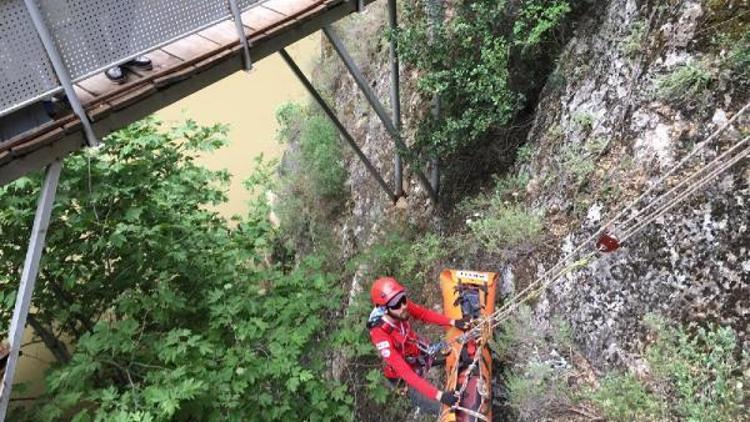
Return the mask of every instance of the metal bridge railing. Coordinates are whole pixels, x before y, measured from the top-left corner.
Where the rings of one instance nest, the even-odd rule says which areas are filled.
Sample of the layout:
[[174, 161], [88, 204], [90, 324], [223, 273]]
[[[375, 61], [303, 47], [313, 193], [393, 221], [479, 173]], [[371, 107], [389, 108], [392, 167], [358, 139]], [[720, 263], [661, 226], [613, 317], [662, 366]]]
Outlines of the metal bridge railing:
[[73, 83], [77, 82], [101, 71], [233, 17], [231, 6], [234, 2], [241, 12], [264, 0], [6, 0], [0, 0], [0, 117], [62, 90], [61, 75], [56, 73], [30, 15], [27, 3], [36, 4], [54, 44]]

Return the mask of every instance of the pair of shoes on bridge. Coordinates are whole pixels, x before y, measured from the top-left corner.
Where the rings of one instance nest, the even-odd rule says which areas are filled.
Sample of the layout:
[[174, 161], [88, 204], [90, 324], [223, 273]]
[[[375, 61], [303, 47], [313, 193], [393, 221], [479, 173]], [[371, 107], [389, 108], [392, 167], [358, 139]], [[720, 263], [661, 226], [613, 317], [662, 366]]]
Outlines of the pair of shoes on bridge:
[[153, 67], [151, 60], [145, 56], [138, 56], [122, 65], [114, 66], [108, 69], [104, 72], [106, 77], [115, 84], [125, 84], [127, 77], [123, 67], [131, 67], [142, 70], [151, 70]]

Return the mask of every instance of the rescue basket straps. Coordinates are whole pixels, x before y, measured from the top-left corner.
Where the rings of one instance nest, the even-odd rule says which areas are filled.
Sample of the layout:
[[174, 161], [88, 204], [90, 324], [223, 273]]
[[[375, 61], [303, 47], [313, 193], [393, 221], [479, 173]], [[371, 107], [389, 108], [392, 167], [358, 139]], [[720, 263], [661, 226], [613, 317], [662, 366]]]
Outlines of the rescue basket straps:
[[443, 411], [439, 418], [441, 419], [448, 413], [452, 411], [460, 411], [476, 418], [483, 421], [490, 422], [486, 415], [467, 408], [462, 407], [458, 405], [455, 405], [449, 409]]
[[[457, 341], [463, 343], [478, 336], [484, 326], [489, 325], [492, 329], [508, 317], [518, 306], [530, 298], [539, 295], [549, 288], [561, 277], [588, 264], [597, 258], [597, 251], [591, 251], [576, 261], [569, 263], [583, 249], [632, 209], [673, 174], [740, 117], [745, 112], [750, 108], [750, 103], [748, 103], [707, 138], [698, 144], [681, 161], [671, 168], [637, 198], [588, 238], [522, 290], [511, 298], [499, 309], [492, 314], [474, 321], [475, 326], [461, 335], [447, 342], [446, 347]], [[643, 218], [624, 231], [623, 242], [642, 230], [646, 226], [684, 200], [693, 193], [746, 157], [750, 154], [750, 146], [747, 145], [750, 137], [747, 137], [705, 165], [665, 193], [652, 200], [650, 204], [638, 211], [619, 226], [623, 227], [640, 217], [665, 197], [675, 194], [674, 198], [661, 204]], [[679, 193], [676, 191], [687, 186], [685, 190]], [[732, 158], [726, 159], [735, 152]]]
[[[482, 355], [482, 348], [486, 339], [482, 338], [478, 343], [474, 358], [472, 362], [467, 369], [467, 374], [460, 388], [456, 390], [459, 399], [457, 403], [449, 408], [443, 411], [439, 419], [440, 421], [449, 412], [456, 411], [460, 411], [480, 419], [484, 421], [488, 421], [487, 416], [470, 409], [462, 407], [459, 404], [462, 396], [467, 387], [472, 374], [476, 368]], [[454, 368], [456, 379], [458, 379], [458, 369], [460, 365], [457, 363]], [[482, 401], [486, 398], [483, 396]]]

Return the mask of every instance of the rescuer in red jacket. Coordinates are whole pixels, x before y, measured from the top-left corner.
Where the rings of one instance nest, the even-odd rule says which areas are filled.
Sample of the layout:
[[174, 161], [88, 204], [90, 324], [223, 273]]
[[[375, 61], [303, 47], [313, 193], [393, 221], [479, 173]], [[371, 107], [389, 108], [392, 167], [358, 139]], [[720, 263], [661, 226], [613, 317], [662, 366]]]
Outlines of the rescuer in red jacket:
[[408, 384], [410, 396], [415, 404], [427, 413], [438, 414], [440, 408], [437, 401], [452, 407], [458, 400], [454, 391], [440, 391], [421, 376], [423, 362], [425, 355], [424, 349], [428, 346], [413, 330], [409, 321], [410, 317], [429, 323], [444, 326], [454, 326], [460, 329], [466, 329], [466, 323], [461, 320], [452, 320], [441, 314], [432, 311], [407, 300], [405, 288], [392, 277], [383, 277], [376, 280], [371, 289], [371, 298], [375, 308], [372, 312], [367, 324], [372, 342], [377, 349], [385, 364], [383, 371], [386, 378], [395, 384], [401, 378]]

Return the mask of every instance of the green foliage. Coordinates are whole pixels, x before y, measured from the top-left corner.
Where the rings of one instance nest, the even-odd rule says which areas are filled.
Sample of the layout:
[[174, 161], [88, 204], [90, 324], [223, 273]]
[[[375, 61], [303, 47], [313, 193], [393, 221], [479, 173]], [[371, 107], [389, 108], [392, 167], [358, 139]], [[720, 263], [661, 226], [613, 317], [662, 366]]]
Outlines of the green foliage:
[[352, 265], [357, 266], [364, 265], [367, 269], [365, 276], [369, 279], [384, 275], [390, 275], [396, 277], [408, 288], [415, 292], [420, 292], [425, 284], [434, 282], [433, 277], [436, 263], [446, 257], [448, 253], [444, 245], [444, 239], [432, 232], [422, 236], [416, 227], [396, 220], [383, 230], [384, 234], [373, 244], [352, 261]]
[[508, 200], [520, 201], [525, 193], [526, 186], [529, 182], [529, 173], [521, 172], [515, 175], [510, 175], [495, 178], [494, 194], [498, 197]]
[[429, 10], [429, 0], [416, 0], [405, 5], [405, 25], [397, 35], [400, 54], [404, 61], [422, 72], [417, 86], [426, 97], [440, 96], [443, 114], [436, 118], [428, 116], [421, 126], [416, 141], [416, 147], [421, 150], [432, 150], [441, 155], [455, 152], [510, 121], [525, 103], [522, 93], [511, 88], [510, 60], [513, 46], [522, 47], [524, 57], [536, 57], [543, 44], [561, 24], [571, 8], [566, 1], [525, 0], [516, 14], [509, 12], [505, 1], [487, 0], [460, 0], [454, 5], [450, 19], [434, 28], [433, 24], [440, 13]]
[[594, 117], [591, 113], [585, 112], [577, 112], [572, 115], [572, 120], [576, 127], [581, 130], [586, 132], [590, 131], [593, 127], [594, 121]]
[[643, 44], [647, 34], [647, 28], [644, 21], [638, 20], [631, 25], [629, 34], [620, 42], [621, 49], [625, 55], [632, 57], [641, 52], [643, 48]]
[[595, 403], [608, 420], [617, 421], [657, 421], [669, 419], [664, 398], [650, 392], [631, 374], [615, 375], [609, 374], [601, 381], [598, 389], [590, 393], [589, 399]]
[[277, 110], [277, 119], [280, 125], [278, 136], [280, 140], [289, 143], [296, 143], [300, 149], [294, 159], [299, 167], [296, 177], [303, 177], [307, 179], [304, 183], [306, 188], [311, 189], [311, 195], [320, 201], [330, 202], [340, 200], [344, 193], [344, 183], [346, 179], [346, 172], [343, 162], [343, 153], [337, 130], [328, 118], [320, 113], [311, 110], [294, 103], [286, 103]]
[[509, 406], [517, 412], [519, 420], [528, 421], [539, 420], [547, 412], [546, 406], [552, 404], [549, 399], [564, 396], [566, 388], [565, 381], [549, 363], [541, 362], [533, 358], [526, 365], [523, 371], [518, 373], [512, 373], [506, 377], [505, 384], [509, 394]]
[[727, 57], [727, 62], [733, 73], [733, 76], [739, 84], [746, 86], [750, 86], [750, 32], [745, 32], [743, 36], [738, 41], [734, 42]]
[[508, 249], [525, 241], [532, 241], [542, 231], [542, 216], [528, 210], [522, 203], [525, 193], [525, 188], [528, 183], [529, 179], [527, 174], [523, 173], [516, 176], [511, 176], [496, 179], [495, 192], [479, 197], [459, 206], [464, 212], [471, 213], [472, 217], [467, 220], [467, 224], [473, 236], [486, 248], [490, 251], [496, 252], [503, 249]]
[[[196, 235], [192, 229], [196, 227], [210, 227], [213, 234], [223, 222], [215, 213], [206, 211], [205, 207], [225, 200], [223, 188], [229, 178], [227, 172], [213, 172], [195, 164], [194, 157], [197, 151], [217, 148], [225, 142], [224, 126], [200, 127], [191, 121], [165, 132], [158, 132], [158, 122], [149, 119], [134, 124], [108, 137], [101, 150], [87, 150], [66, 160], [54, 208], [35, 296], [35, 318], [48, 327], [59, 324], [68, 335], [76, 339], [97, 320], [102, 311], [115, 303], [122, 291], [132, 287], [152, 289], [166, 279], [183, 276], [193, 270], [183, 248], [187, 245], [205, 249], [205, 242], [193, 242]], [[15, 288], [32, 221], [41, 182], [39, 175], [22, 178], [0, 189], [0, 231], [3, 237], [0, 253], [4, 257], [0, 274], [0, 286], [5, 293]], [[2, 307], [2, 316], [7, 318], [11, 308]]]
[[700, 106], [707, 95], [714, 78], [710, 71], [701, 63], [682, 64], [671, 73], [663, 76], [656, 80], [656, 95], [664, 99], [670, 101], [679, 106], [683, 106], [693, 108]]
[[726, 421], [740, 420], [748, 412], [743, 403], [746, 397], [750, 380], [750, 356], [747, 351], [737, 352], [738, 344], [736, 335], [730, 327], [718, 327], [707, 329], [701, 327], [692, 333], [670, 327], [662, 320], [652, 316], [646, 321], [658, 337], [656, 342], [647, 349], [646, 357], [655, 374], [660, 378], [660, 382], [670, 385], [672, 392], [672, 408], [679, 417], [686, 420], [703, 420]]
[[515, 43], [528, 47], [533, 47], [545, 41], [548, 35], [556, 29], [571, 10], [569, 3], [564, 1], [528, 0], [523, 2], [522, 8], [513, 26], [513, 32]]
[[561, 151], [560, 157], [561, 161], [560, 164], [562, 172], [569, 174], [576, 186], [586, 181], [588, 177], [596, 168], [596, 161], [608, 143], [607, 139], [601, 138], [594, 138], [585, 143], [574, 143], [564, 146]]
[[619, 375], [609, 375], [598, 389], [588, 393], [588, 397], [608, 418], [619, 421], [640, 420], [665, 420], [670, 415], [680, 420], [697, 421], [731, 421], [746, 420], [747, 412], [745, 401], [747, 396], [750, 379], [750, 357], [746, 351], [739, 351], [736, 334], [729, 327], [699, 328], [694, 331], [672, 327], [659, 317], [649, 316], [646, 321], [656, 339], [646, 350], [645, 356], [655, 379], [647, 383], [629, 374]]
[[545, 420], [555, 414], [556, 410], [570, 403], [572, 399], [567, 383], [570, 372], [565, 365], [559, 365], [560, 353], [568, 353], [571, 347], [570, 330], [568, 324], [560, 320], [555, 320], [548, 326], [541, 326], [534, 323], [531, 309], [523, 304], [502, 326], [495, 334], [495, 340], [491, 345], [494, 352], [503, 362], [510, 362], [504, 377], [509, 396], [509, 405], [516, 413], [519, 420]]
[[540, 216], [530, 213], [523, 207], [518, 205], [508, 206], [502, 203], [492, 202], [492, 207], [480, 219], [471, 221], [468, 225], [471, 231], [488, 250], [495, 251], [511, 248], [525, 240], [532, 238], [541, 232], [542, 225]]
[[[286, 238], [287, 246], [291, 249], [296, 249], [303, 254], [330, 241], [331, 234], [328, 218], [343, 205], [346, 198], [345, 182], [347, 175], [344, 165], [344, 156], [338, 133], [329, 119], [313, 109], [294, 103], [288, 103], [281, 106], [277, 111], [279, 126], [278, 139], [291, 145], [285, 155], [278, 190], [279, 199], [274, 209], [281, 221], [281, 226]], [[331, 247], [316, 250], [335, 250]]]
[[530, 162], [532, 158], [534, 153], [532, 145], [526, 144], [517, 149], [516, 154], [516, 162], [521, 164]]
[[[155, 120], [147, 118], [107, 137], [101, 149], [82, 152], [66, 159], [35, 296], [35, 316], [47, 326], [58, 328], [76, 347], [70, 362], [57, 364], [47, 378], [47, 392], [32, 408], [14, 413], [12, 420], [350, 420], [352, 401], [346, 386], [336, 386], [325, 380], [326, 329], [342, 295], [333, 275], [325, 271], [319, 258], [301, 258], [293, 268], [268, 261], [277, 234], [268, 221], [269, 206], [257, 198], [248, 216], [239, 219], [233, 228], [206, 206], [225, 200], [222, 190], [229, 176], [224, 172], [212, 172], [195, 164], [195, 152], [221, 146], [226, 128], [222, 126], [200, 127], [193, 122], [163, 131]], [[4, 295], [16, 288], [18, 269], [22, 262], [21, 245], [26, 243], [39, 177], [4, 186], [0, 192], [3, 266], [1, 287]], [[259, 166], [262, 173], [249, 182], [251, 188], [267, 189], [258, 183], [270, 182], [270, 166]]]

